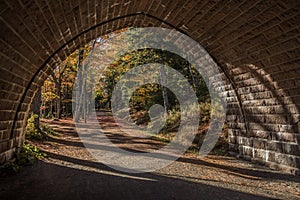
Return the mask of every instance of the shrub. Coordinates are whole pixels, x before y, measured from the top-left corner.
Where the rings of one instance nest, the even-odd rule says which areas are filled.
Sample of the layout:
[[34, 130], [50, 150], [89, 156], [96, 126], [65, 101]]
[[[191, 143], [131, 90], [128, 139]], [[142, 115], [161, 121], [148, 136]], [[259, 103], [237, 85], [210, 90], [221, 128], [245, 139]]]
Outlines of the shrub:
[[35, 120], [38, 116], [32, 113], [27, 122], [27, 124], [25, 130], [25, 138], [29, 140], [42, 140], [46, 139], [48, 134], [54, 135], [54, 130], [49, 127], [49, 126], [43, 124], [42, 123], [38, 129], [34, 123]]
[[[180, 125], [181, 118], [181, 114], [179, 109], [174, 109], [170, 110], [164, 127], [163, 130], [165, 132], [176, 130]], [[211, 104], [207, 102], [201, 102], [200, 104], [199, 102], [199, 107], [200, 123], [208, 123], [211, 117]], [[185, 117], [186, 116], [189, 117], [189, 113], [183, 113]], [[192, 106], [187, 110], [193, 109], [197, 109]], [[188, 120], [190, 119], [186, 119], [184, 120]]]
[[203, 123], [205, 123], [209, 121], [211, 117], [210, 114], [211, 116], [211, 112], [212, 108], [210, 103], [208, 102], [201, 102], [200, 104], [199, 102], [199, 107], [200, 121]]
[[45, 124], [41, 124], [40, 126], [40, 130], [41, 132], [44, 136], [51, 135], [55, 135], [55, 132], [52, 128]]
[[180, 110], [179, 112], [178, 109], [173, 109], [171, 110], [170, 110], [166, 120], [165, 125], [163, 129], [164, 133], [166, 130], [166, 132], [174, 130], [178, 128], [180, 124], [181, 116]]
[[0, 176], [9, 176], [14, 174], [19, 171], [21, 165], [22, 166], [27, 165], [31, 165], [35, 162], [40, 159], [44, 159], [46, 156], [46, 154], [42, 152], [35, 146], [30, 145], [29, 143], [25, 143], [22, 147], [21, 146], [15, 154], [14, 153], [14, 157], [4, 164], [0, 166]]
[[27, 119], [27, 124], [25, 130], [25, 138], [30, 140], [34, 139], [32, 140], [42, 140], [43, 138], [43, 136], [40, 131], [36, 126], [34, 123], [35, 119], [39, 116], [35, 114], [31, 114], [28, 120]]
[[15, 163], [18, 165], [29, 165], [33, 164], [36, 160], [45, 158], [46, 154], [42, 152], [35, 146], [30, 145], [30, 144], [25, 142], [21, 148], [19, 149], [15, 155]]

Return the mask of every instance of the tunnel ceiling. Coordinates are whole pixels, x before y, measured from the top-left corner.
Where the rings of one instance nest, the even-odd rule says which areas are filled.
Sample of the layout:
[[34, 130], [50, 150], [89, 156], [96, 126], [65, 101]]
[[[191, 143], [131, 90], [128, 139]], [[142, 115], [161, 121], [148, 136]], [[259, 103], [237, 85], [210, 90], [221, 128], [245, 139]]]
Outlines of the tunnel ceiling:
[[174, 28], [188, 35], [201, 44], [215, 60], [221, 69], [226, 83], [224, 87], [220, 89], [226, 96], [229, 108], [228, 115], [229, 138], [232, 151], [246, 158], [260, 160], [276, 168], [287, 165], [289, 170], [299, 169], [300, 161], [299, 154], [300, 82], [300, 23], [300, 10], [299, 1], [260, 0], [246, 1], [173, 0], [164, 1], [154, 0], [119, 0], [84, 1], [72, 0], [68, 1], [58, 0], [28, 1], [22, 0], [18, 1], [4, 0], [0, 2], [1, 22], [1, 29], [0, 104], [0, 161], [2, 162], [9, 158], [16, 147], [22, 143], [26, 118], [36, 90], [50, 74], [55, 65], [63, 60], [80, 46], [99, 36], [124, 27], [143, 27], [152, 26], [170, 28]]

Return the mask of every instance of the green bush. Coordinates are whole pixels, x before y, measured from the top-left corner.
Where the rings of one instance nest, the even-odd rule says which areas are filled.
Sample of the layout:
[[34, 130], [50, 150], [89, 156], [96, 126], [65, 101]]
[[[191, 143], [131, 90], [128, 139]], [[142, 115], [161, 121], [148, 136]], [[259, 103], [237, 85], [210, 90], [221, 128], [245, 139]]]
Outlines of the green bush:
[[165, 125], [163, 129], [163, 132], [167, 131], [166, 132], [174, 130], [178, 128], [180, 124], [181, 117], [181, 113], [177, 109], [173, 109], [171, 110], [170, 110], [166, 120]]
[[20, 169], [19, 164], [18, 166], [15, 162], [15, 159], [12, 159], [2, 165], [0, 167], [0, 176], [7, 176], [15, 174], [18, 170], [19, 172], [19, 167]]
[[[166, 121], [165, 125], [163, 129], [163, 132], [173, 131], [177, 129], [180, 125], [181, 120], [181, 114], [179, 109], [173, 109], [171, 110], [170, 110], [167, 118]], [[208, 102], [201, 102], [200, 104], [199, 102], [199, 107], [200, 123], [208, 123], [211, 117], [211, 104]], [[183, 113], [183, 115], [189, 117], [189, 113]], [[187, 110], [193, 109], [197, 109], [192, 106]], [[184, 120], [188, 120], [190, 119], [186, 119]]]
[[19, 149], [15, 155], [15, 163], [18, 165], [24, 165], [33, 164], [36, 160], [45, 158], [46, 154], [42, 152], [35, 146], [30, 145], [30, 144], [25, 142], [21, 148]]
[[55, 135], [55, 132], [52, 128], [45, 124], [41, 124], [40, 126], [40, 130], [42, 134], [43, 132], [43, 135], [47, 136], [48, 135]]
[[19, 171], [21, 165], [22, 166], [27, 165], [31, 165], [35, 163], [36, 161], [40, 159], [44, 159], [46, 156], [46, 154], [42, 152], [35, 146], [30, 145], [29, 143], [25, 143], [22, 147], [20, 147], [14, 155], [13, 158], [4, 164], [0, 166], [0, 176], [9, 176], [14, 174]]
[[28, 120], [27, 119], [27, 124], [25, 130], [25, 138], [31, 140], [42, 140], [43, 138], [43, 136], [40, 131], [36, 126], [34, 123], [35, 119], [39, 116], [35, 114], [31, 114]]
[[200, 121], [203, 123], [209, 122], [209, 121], [211, 117], [211, 112], [212, 108], [210, 103], [208, 102], [201, 102], [200, 104], [199, 102], [199, 107]]
[[27, 122], [27, 124], [25, 130], [25, 138], [29, 140], [43, 140], [47, 138], [47, 135], [54, 135], [54, 130], [49, 127], [48, 125], [40, 124], [40, 126], [41, 127], [37, 128], [34, 123], [35, 120], [38, 116], [32, 113]]

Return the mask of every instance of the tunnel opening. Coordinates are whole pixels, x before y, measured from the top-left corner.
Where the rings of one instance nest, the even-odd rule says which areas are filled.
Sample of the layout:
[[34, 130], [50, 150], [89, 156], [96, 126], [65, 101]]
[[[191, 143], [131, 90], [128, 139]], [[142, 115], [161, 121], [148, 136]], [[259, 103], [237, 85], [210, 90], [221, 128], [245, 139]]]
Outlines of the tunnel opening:
[[[1, 67], [1, 84], [2, 88], [1, 111], [1, 163], [10, 158], [16, 147], [22, 144], [28, 111], [38, 86], [42, 84], [57, 62], [63, 60], [80, 45], [101, 34], [124, 27], [133, 26], [147, 26], [170, 27], [175, 28], [187, 34], [204, 45], [217, 62], [222, 70], [226, 85], [219, 90], [226, 96], [230, 108], [227, 114], [229, 133], [230, 147], [232, 151], [247, 159], [261, 161], [273, 168], [280, 169], [296, 173], [299, 168], [299, 48], [298, 28], [299, 9], [299, 3], [270, 2], [266, 3], [257, 1], [254, 5], [244, 2], [229, 2], [219, 7], [216, 2], [209, 6], [205, 3], [201, 4], [202, 8], [206, 8], [206, 13], [198, 13], [196, 8], [189, 12], [189, 8], [198, 3], [191, 1], [182, 7], [175, 8], [173, 13], [168, 6], [162, 7], [168, 11], [160, 13], [157, 9], [149, 9], [155, 5], [138, 3], [138, 12], [128, 9], [122, 13], [115, 5], [108, 9], [112, 13], [121, 12], [113, 16], [107, 15], [100, 16], [93, 12], [98, 18], [93, 21], [71, 23], [74, 16], [81, 20], [81, 11], [70, 14], [71, 19], [62, 12], [56, 17], [51, 12], [47, 12], [53, 21], [47, 20], [44, 26], [29, 13], [36, 8], [41, 19], [45, 19], [46, 15], [41, 13], [43, 9], [39, 4], [15, 3], [7, 2], [3, 3], [3, 37], [1, 41], [3, 66], [7, 66], [4, 62], [9, 63], [9, 67]], [[24, 30], [20, 35], [16, 21], [20, 21]], [[48, 27], [51, 32], [45, 33], [39, 27]], [[88, 7], [80, 5], [83, 11], [88, 13]], [[17, 18], [10, 16], [11, 11], [16, 11]], [[199, 16], [199, 22], [192, 20], [193, 16]], [[178, 14], [178, 10], [183, 9], [182, 18]], [[53, 8], [50, 2], [46, 7]], [[237, 8], [241, 11], [234, 15]], [[220, 13], [221, 17], [213, 18]]]
[[[55, 132], [62, 134], [72, 134], [74, 122], [85, 122], [89, 115], [89, 109], [94, 109], [98, 111], [97, 115], [97, 119], [103, 129], [111, 126], [115, 127], [119, 126], [111, 116], [111, 103], [113, 90], [122, 75], [123, 75], [131, 69], [140, 65], [151, 63], [158, 63], [167, 65], [179, 71], [186, 78], [196, 94], [199, 107], [199, 112], [201, 116], [197, 133], [193, 142], [187, 151], [190, 152], [198, 152], [203, 142], [205, 135], [208, 130], [211, 116], [211, 111], [212, 107], [208, 89], [204, 80], [201, 75], [192, 64], [183, 58], [171, 52], [154, 49], [141, 49], [134, 51], [123, 53], [116, 58], [112, 58], [113, 62], [105, 62], [105, 66], [98, 71], [93, 71], [93, 77], [97, 74], [100, 79], [91, 79], [84, 76], [85, 71], [97, 65], [106, 58], [100, 55], [101, 52], [114, 48], [120, 49], [122, 44], [109, 42], [110, 39], [120, 32], [124, 32], [131, 28], [126, 28], [94, 39], [68, 56], [66, 60], [56, 65], [56, 66], [37, 93], [34, 99], [32, 108], [38, 108], [34, 115], [31, 114], [30, 120], [27, 124], [25, 131], [25, 137], [28, 139], [45, 139], [42, 145], [35, 141], [32, 143], [42, 147], [46, 151], [45, 147], [48, 139], [51, 147], [51, 142], [61, 140], [55, 137]], [[163, 96], [163, 87], [159, 84], [145, 84], [135, 90], [132, 95], [129, 102], [130, 116], [136, 124], [142, 127], [148, 126], [151, 122], [149, 109], [155, 104], [165, 108], [166, 118], [160, 130], [151, 135], [151, 140], [140, 140], [138, 137], [133, 138], [108, 129], [108, 136], [115, 144], [144, 145], [148, 142], [153, 145], [150, 149], [158, 149], [168, 144], [174, 137], [180, 125], [181, 115], [179, 102], [174, 93], [166, 87], [166, 96]], [[228, 155], [227, 129], [225, 129], [212, 153], [220, 155]], [[72, 98], [74, 94], [74, 89], [86, 90], [87, 95], [95, 101], [92, 105], [92, 100], [82, 96], [83, 100], [86, 104], [77, 109], [77, 102]], [[42, 123], [41, 133], [38, 127], [35, 134], [32, 128], [32, 118], [36, 118], [36, 115], [41, 116], [40, 120]], [[140, 152], [147, 151], [147, 148], [131, 147], [120, 147], [130, 151]], [[92, 88], [91, 81], [96, 81], [97, 88]], [[86, 84], [83, 89], [78, 83], [82, 83], [86, 80]], [[150, 69], [144, 76], [149, 76], [153, 73]], [[81, 80], [74, 81], [78, 76], [80, 72]], [[44, 138], [43, 137], [47, 132], [51, 134]], [[162, 74], [160, 73], [159, 78], [162, 82]], [[76, 112], [79, 112], [77, 120], [76, 117]], [[122, 99], [117, 104], [122, 104]], [[128, 83], [133, 80], [127, 79]], [[102, 49], [100, 53], [97, 48]], [[158, 121], [164, 119], [159, 117]], [[106, 53], [111, 57], [111, 53]], [[78, 135], [73, 132], [73, 136]], [[155, 139], [157, 142], [150, 141]], [[123, 44], [127, 41], [121, 41]], [[171, 84], [179, 84], [175, 82]]]

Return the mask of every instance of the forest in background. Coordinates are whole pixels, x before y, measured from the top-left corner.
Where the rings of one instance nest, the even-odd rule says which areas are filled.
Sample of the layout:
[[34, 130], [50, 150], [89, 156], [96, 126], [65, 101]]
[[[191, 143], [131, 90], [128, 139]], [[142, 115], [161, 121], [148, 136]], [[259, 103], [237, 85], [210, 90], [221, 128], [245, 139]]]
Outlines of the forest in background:
[[[97, 57], [93, 51], [98, 48], [104, 48], [111, 38], [127, 30], [125, 29], [96, 39], [74, 52], [56, 67], [41, 88], [36, 103], [41, 103], [36, 108], [35, 117], [39, 116], [43, 118], [58, 120], [62, 118], [72, 118], [72, 104], [74, 108], [74, 121], [85, 120], [88, 114], [90, 103], [86, 101], [91, 97], [95, 100], [95, 109], [99, 110], [101, 109], [110, 110], [112, 94], [114, 87], [119, 80], [128, 70], [141, 65], [149, 63], [158, 63], [166, 66], [171, 67], [182, 74], [193, 88], [198, 98], [200, 119], [199, 126], [199, 133], [195, 141], [196, 146], [199, 146], [203, 137], [209, 126], [210, 115], [212, 108], [211, 108], [209, 91], [203, 78], [191, 64], [185, 59], [171, 52], [158, 49], [141, 49], [123, 54], [113, 59], [113, 61], [96, 73], [102, 73], [101, 78], [97, 81], [96, 88], [89, 87], [89, 80], [85, 77], [85, 71], [92, 67], [89, 62], [90, 57]], [[181, 114], [179, 103], [177, 98], [169, 89], [158, 84], [146, 84], [137, 89], [130, 98], [130, 111], [131, 117], [136, 124], [142, 126], [146, 126], [150, 122], [149, 109], [152, 105], [157, 104], [164, 106], [167, 116], [165, 124], [160, 132], [171, 139], [172, 133], [176, 132], [180, 124]], [[72, 94], [74, 87], [76, 88], [75, 82], [76, 76], [81, 76], [82, 81], [78, 89], [80, 99], [79, 103], [72, 100]], [[164, 72], [161, 70], [159, 75], [161, 81], [165, 81]], [[119, 43], [109, 44], [121, 47], [129, 44]], [[83, 90], [87, 91], [85, 96], [81, 94]], [[88, 107], [82, 106], [84, 101]], [[131, 80], [127, 80], [129, 85]]]

